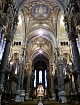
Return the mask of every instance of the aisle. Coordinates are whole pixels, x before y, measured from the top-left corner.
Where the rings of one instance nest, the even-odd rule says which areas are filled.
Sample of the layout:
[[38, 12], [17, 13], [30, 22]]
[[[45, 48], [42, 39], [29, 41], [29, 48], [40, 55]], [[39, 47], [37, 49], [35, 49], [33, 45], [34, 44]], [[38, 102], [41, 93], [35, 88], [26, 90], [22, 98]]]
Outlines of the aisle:
[[[58, 102], [48, 101], [43, 101], [43, 105], [80, 105], [80, 103], [75, 102], [64, 104]], [[29, 100], [31, 101], [26, 101], [22, 103], [14, 103], [4, 104], [7, 105], [38, 105], [38, 101], [36, 100]]]

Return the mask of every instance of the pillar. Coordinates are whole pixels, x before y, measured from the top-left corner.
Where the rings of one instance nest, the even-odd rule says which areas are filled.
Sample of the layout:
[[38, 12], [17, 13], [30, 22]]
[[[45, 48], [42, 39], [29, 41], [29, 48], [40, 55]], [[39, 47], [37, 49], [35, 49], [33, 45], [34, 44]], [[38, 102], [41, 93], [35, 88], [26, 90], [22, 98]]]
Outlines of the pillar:
[[52, 73], [51, 76], [51, 90], [52, 100], [55, 100], [56, 98], [55, 92], [54, 89], [54, 78]]
[[67, 103], [66, 95], [64, 82], [63, 73], [63, 64], [62, 59], [58, 57], [58, 69], [59, 81], [57, 81], [61, 83], [59, 83], [60, 87], [60, 91], [59, 89], [60, 92], [58, 93], [59, 97], [59, 99], [61, 102], [62, 103]]
[[25, 99], [28, 100], [29, 100], [30, 93], [31, 89], [31, 75], [32, 71], [31, 66], [28, 62], [27, 64], [27, 68], [28, 72], [27, 77], [27, 83], [26, 92]]
[[19, 63], [19, 69], [18, 80], [16, 92], [15, 102], [21, 102], [20, 91], [21, 93], [21, 81], [22, 69], [22, 63]]
[[24, 69], [22, 69], [21, 82], [21, 91], [20, 95], [21, 99], [21, 102], [24, 102], [25, 92], [25, 90], [23, 88], [24, 76]]
[[80, 74], [80, 58], [78, 49], [76, 39], [77, 38], [73, 39], [75, 40], [71, 39], [72, 50], [73, 60], [75, 68], [73, 70], [74, 78], [75, 88], [77, 95], [76, 93], [77, 96], [77, 98], [80, 102], [80, 99], [78, 97], [80, 97], [79, 88], [78, 89], [79, 83], [78, 79], [80, 78], [78, 78]]
[[32, 75], [28, 74], [27, 83], [27, 87], [25, 99], [28, 100], [29, 100], [30, 91], [31, 89], [30, 88], [30, 84], [31, 76]]
[[50, 68], [50, 72], [51, 84], [51, 92], [52, 100], [55, 100], [56, 98], [56, 96], [54, 90], [54, 79], [53, 74], [54, 76], [53, 71], [53, 65], [51, 65]]
[[77, 36], [78, 38], [77, 26], [80, 25], [80, 17], [79, 19], [80, 13], [79, 14], [80, 11], [77, 11], [76, 7], [79, 8], [77, 4], [78, 2], [75, 1], [77, 0], [71, 0], [65, 9], [65, 15], [64, 20], [65, 24], [65, 28], [68, 34], [69, 39], [71, 42], [72, 47], [73, 61], [75, 67], [73, 72], [74, 74], [75, 86], [77, 94], [78, 95], [79, 95], [78, 88], [79, 83], [78, 82], [78, 76], [80, 72], [80, 58], [78, 49], [76, 41]]
[[56, 48], [56, 61], [58, 72], [58, 82], [59, 94], [58, 92], [59, 97], [59, 101], [62, 103], [67, 103], [66, 95], [65, 88], [64, 80], [63, 75], [63, 61], [61, 57], [59, 48]]
[[75, 66], [75, 70], [78, 72], [80, 72], [80, 58], [78, 49], [77, 45], [76, 40], [72, 41], [71, 40], [72, 47], [72, 51], [74, 62]]
[[10, 40], [6, 40], [6, 43], [3, 55], [0, 67], [0, 105], [1, 103], [2, 92], [4, 92], [4, 80], [5, 72], [8, 61], [8, 57], [10, 50], [11, 41]]
[[27, 84], [26, 96], [25, 99], [28, 100], [29, 100], [30, 90], [30, 75], [28, 75]]

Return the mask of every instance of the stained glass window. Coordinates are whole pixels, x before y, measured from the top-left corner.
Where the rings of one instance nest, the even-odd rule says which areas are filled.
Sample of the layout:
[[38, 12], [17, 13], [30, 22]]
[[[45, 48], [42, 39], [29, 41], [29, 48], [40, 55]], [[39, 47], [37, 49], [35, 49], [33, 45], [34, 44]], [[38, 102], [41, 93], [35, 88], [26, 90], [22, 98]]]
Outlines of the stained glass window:
[[42, 83], [42, 71], [40, 69], [39, 74], [39, 83]]
[[45, 69], [45, 89], [47, 86], [47, 77], [46, 79], [47, 75], [47, 71]]
[[34, 76], [34, 87], [36, 87], [36, 71], [35, 69]]

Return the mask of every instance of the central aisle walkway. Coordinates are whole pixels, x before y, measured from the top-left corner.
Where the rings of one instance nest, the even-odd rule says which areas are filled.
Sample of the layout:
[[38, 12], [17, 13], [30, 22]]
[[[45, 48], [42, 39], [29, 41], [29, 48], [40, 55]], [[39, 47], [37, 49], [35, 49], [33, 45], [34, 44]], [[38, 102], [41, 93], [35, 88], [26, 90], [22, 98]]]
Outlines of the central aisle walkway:
[[[71, 104], [71, 102], [66, 104], [58, 103], [60, 102], [47, 101], [43, 101], [43, 105], [80, 105], [80, 103], [76, 102], [72, 102]], [[3, 104], [4, 105], [38, 105], [38, 101], [34, 100], [30, 101], [26, 101], [22, 103], [15, 103]]]

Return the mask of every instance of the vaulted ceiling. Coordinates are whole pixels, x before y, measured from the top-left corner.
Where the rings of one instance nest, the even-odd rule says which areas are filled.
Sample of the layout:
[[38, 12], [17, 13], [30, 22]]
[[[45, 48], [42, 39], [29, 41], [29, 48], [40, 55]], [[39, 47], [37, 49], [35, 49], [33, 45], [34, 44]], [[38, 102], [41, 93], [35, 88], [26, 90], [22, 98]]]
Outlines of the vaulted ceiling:
[[[16, 2], [19, 9], [23, 4], [24, 6], [25, 2], [35, 2], [36, 1], [37, 2], [41, 0], [16, 0]], [[49, 2], [53, 3], [54, 2], [58, 2], [64, 9], [64, 4], [65, 0], [42, 0], [45, 2]], [[67, 1], [68, 0], [66, 0], [66, 1]]]
[[22, 14], [22, 16], [24, 19], [25, 32], [25, 36], [27, 41], [27, 51], [26, 49], [27, 53], [27, 59], [37, 59], [35, 58], [39, 56], [38, 55], [42, 54], [43, 55], [49, 60], [52, 55], [53, 57], [53, 54], [52, 54], [55, 49], [54, 49], [56, 46], [56, 40], [58, 36], [57, 29], [58, 28], [57, 25], [58, 24], [59, 26], [60, 22], [58, 23], [58, 19], [59, 19], [58, 15], [62, 13], [63, 10], [64, 12], [64, 2], [68, 0], [16, 0], [16, 3], [19, 10], [19, 14]]

